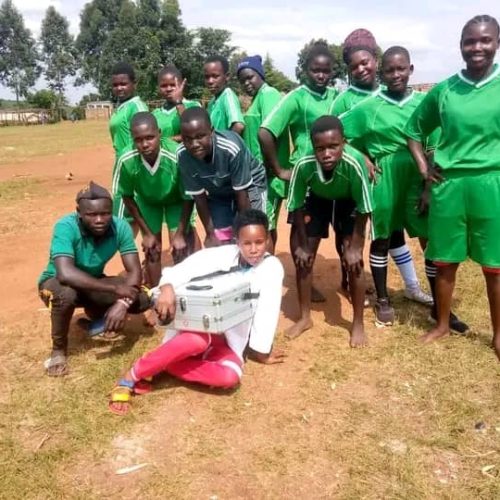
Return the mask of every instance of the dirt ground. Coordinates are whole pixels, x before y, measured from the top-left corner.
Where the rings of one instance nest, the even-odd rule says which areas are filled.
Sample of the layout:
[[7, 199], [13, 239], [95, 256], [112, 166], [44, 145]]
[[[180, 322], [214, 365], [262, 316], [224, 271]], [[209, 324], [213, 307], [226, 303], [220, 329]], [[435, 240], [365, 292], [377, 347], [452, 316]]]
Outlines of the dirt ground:
[[[231, 499], [270, 498], [500, 498], [497, 471], [500, 450], [498, 408], [499, 371], [487, 346], [487, 311], [482, 309], [481, 330], [476, 341], [459, 340], [422, 351], [415, 338], [428, 325], [424, 308], [408, 305], [398, 292], [395, 302], [402, 324], [394, 330], [374, 328], [372, 311], [367, 310], [366, 321], [371, 347], [364, 350], [349, 350], [347, 329], [351, 318], [349, 303], [338, 293], [339, 267], [331, 239], [322, 243], [315, 268], [315, 284], [329, 299], [314, 308], [315, 328], [291, 343], [284, 340], [282, 333], [296, 315], [296, 297], [292, 262], [288, 253], [288, 227], [281, 216], [277, 251], [286, 271], [277, 345], [289, 354], [283, 365], [263, 366], [248, 362], [240, 389], [230, 392], [217, 392], [186, 386], [164, 377], [153, 394], [134, 400], [132, 415], [122, 420], [106, 413], [106, 393], [127, 363], [160, 340], [160, 334], [150, 333], [141, 338], [141, 320], [132, 320], [126, 330], [134, 336], [134, 346], [112, 349], [85, 345], [75, 328], [72, 343], [71, 374], [65, 382], [43, 378], [42, 362], [49, 349], [49, 318], [37, 296], [36, 281], [47, 261], [51, 230], [56, 219], [73, 210], [75, 193], [90, 179], [109, 186], [113, 156], [108, 144], [0, 168], [0, 181], [24, 181], [26, 188], [11, 201], [0, 199], [1, 336], [0, 358], [14, 391], [18, 369], [39, 401], [26, 403], [22, 420], [10, 423], [21, 443], [24, 432], [49, 451], [67, 442], [57, 458], [47, 455], [47, 464], [29, 463], [55, 471], [31, 498], [180, 498]], [[97, 434], [66, 428], [56, 417], [41, 416], [45, 397], [48, 412], [74, 403], [74, 398], [91, 398], [88, 407], [78, 401], [72, 420], [84, 419]], [[482, 394], [477, 393], [478, 381], [467, 378], [475, 368], [490, 363], [492, 378], [481, 380]], [[478, 420], [487, 421], [487, 433], [478, 434], [473, 429]], [[144, 464], [139, 470], [122, 475], [116, 474], [121, 468]], [[392, 270], [390, 282], [393, 289], [401, 290], [401, 281]], [[112, 272], [121, 269], [116, 258], [108, 268]], [[448, 381], [446, 394], [434, 381]], [[74, 440], [77, 453], [72, 454], [67, 440]], [[32, 403], [39, 417], [29, 417]], [[73, 181], [65, 180], [67, 172], [73, 172]], [[467, 320], [477, 317], [471, 310]]]

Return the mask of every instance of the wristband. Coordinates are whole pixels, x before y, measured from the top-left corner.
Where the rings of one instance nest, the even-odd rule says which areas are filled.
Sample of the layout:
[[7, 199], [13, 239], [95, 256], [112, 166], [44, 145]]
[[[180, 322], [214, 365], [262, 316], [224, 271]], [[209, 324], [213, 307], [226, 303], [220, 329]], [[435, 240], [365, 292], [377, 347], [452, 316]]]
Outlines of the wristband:
[[128, 310], [132, 303], [131, 303], [130, 299], [122, 298], [120, 298], [116, 300], [127, 308]]
[[173, 104], [175, 106], [183, 105], [184, 104], [182, 100], [177, 100], [179, 101], [174, 101]]

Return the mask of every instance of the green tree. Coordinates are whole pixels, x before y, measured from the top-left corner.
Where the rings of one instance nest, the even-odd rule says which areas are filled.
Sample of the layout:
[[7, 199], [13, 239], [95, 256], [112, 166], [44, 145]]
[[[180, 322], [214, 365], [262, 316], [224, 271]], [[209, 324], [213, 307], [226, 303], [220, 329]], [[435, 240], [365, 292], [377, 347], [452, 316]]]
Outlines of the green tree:
[[77, 60], [73, 37], [69, 34], [69, 23], [67, 19], [58, 13], [53, 6], [49, 6], [42, 22], [40, 41], [41, 43], [41, 59], [45, 67], [45, 78], [50, 89], [54, 90], [58, 95], [59, 104], [55, 107], [59, 110], [62, 104], [67, 77], [76, 75], [77, 66]]
[[13, 4], [12, 0], [4, 0], [0, 7], [0, 82], [14, 92], [18, 104], [19, 98], [27, 95], [29, 90], [35, 83], [40, 73], [40, 67], [38, 63], [38, 55], [35, 42], [31, 34], [30, 30], [25, 27], [23, 17]]
[[104, 87], [104, 81], [107, 82], [106, 94], [109, 94], [109, 66], [105, 66], [102, 61], [102, 52], [109, 37], [118, 23], [118, 19], [121, 7], [126, 0], [93, 0], [85, 4], [80, 14], [80, 29], [79, 34], [76, 40], [76, 46], [80, 56], [81, 65], [79, 77], [76, 83], [91, 83], [99, 89]]
[[297, 83], [291, 80], [282, 72], [275, 67], [272, 59], [268, 53], [264, 60], [263, 65], [266, 77], [266, 82], [270, 85], [278, 89], [280, 92], [287, 93], [294, 89], [297, 85]]
[[59, 97], [57, 93], [53, 90], [49, 89], [43, 89], [28, 95], [28, 101], [33, 107], [37, 108], [54, 110], [58, 105], [59, 101]]

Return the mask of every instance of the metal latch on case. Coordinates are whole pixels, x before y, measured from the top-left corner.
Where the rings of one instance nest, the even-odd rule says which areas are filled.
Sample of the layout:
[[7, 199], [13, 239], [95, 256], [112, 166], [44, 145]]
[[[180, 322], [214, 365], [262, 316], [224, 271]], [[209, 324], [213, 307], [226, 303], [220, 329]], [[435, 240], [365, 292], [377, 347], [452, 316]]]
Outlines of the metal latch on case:
[[203, 315], [202, 321], [203, 323], [204, 328], [208, 330], [210, 326], [210, 317], [207, 315]]
[[186, 312], [187, 306], [185, 297], [181, 297], [179, 301], [181, 310], [182, 312]]

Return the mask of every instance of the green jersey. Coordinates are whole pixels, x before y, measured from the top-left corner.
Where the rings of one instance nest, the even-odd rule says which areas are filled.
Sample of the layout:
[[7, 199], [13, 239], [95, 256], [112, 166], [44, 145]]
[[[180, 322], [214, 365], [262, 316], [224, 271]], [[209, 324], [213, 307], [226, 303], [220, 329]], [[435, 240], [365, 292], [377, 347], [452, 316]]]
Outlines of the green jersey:
[[45, 270], [39, 278], [39, 283], [56, 276], [56, 269], [54, 261], [57, 257], [69, 257], [73, 259], [75, 267], [95, 277], [102, 277], [105, 266], [118, 250], [122, 255], [137, 253], [132, 231], [127, 221], [113, 216], [112, 220], [107, 232], [101, 237], [97, 239], [90, 233], [86, 229], [81, 223], [79, 215], [75, 212], [67, 215], [58, 220], [54, 228], [48, 264]]
[[336, 89], [329, 87], [321, 94], [314, 91], [305, 85], [301, 85], [283, 97], [273, 110], [262, 123], [262, 127], [267, 129], [276, 137], [280, 137], [289, 126], [291, 138], [294, 145], [294, 150], [290, 158], [293, 165], [302, 157], [311, 153], [312, 147], [310, 136], [310, 129], [313, 122], [320, 117], [328, 114], [334, 100], [338, 93]]
[[371, 213], [373, 209], [373, 202], [367, 173], [367, 169], [363, 155], [348, 145], [345, 145], [342, 156], [335, 167], [330, 178], [326, 178], [328, 173], [324, 171], [313, 155], [306, 156], [299, 160], [293, 170], [289, 192], [287, 208], [290, 212], [301, 208], [305, 205], [306, 196], [309, 191], [320, 197], [333, 200], [340, 199], [354, 199], [357, 213]]
[[[152, 113], [156, 119], [161, 132], [162, 139], [167, 139], [180, 134], [180, 116], [175, 105], [167, 109], [164, 105], [163, 107], [155, 109]], [[186, 109], [193, 107], [202, 107], [198, 101], [183, 99], [183, 104]]]
[[400, 101], [393, 100], [383, 92], [366, 99], [348, 112], [340, 116], [344, 129], [344, 133], [346, 138], [352, 146], [366, 154], [370, 158], [376, 161], [386, 156], [403, 150], [408, 152], [405, 128], [409, 120], [426, 95], [422, 93], [413, 91], [409, 95]]
[[231, 88], [227, 87], [221, 94], [211, 99], [208, 104], [207, 108], [213, 128], [220, 131], [229, 130], [234, 123], [244, 123], [244, 121], [239, 100], [236, 94]]
[[133, 142], [130, 129], [130, 125], [132, 118], [137, 112], [144, 111], [148, 111], [147, 105], [141, 100], [139, 96], [136, 96], [120, 104], [113, 113], [109, 122], [109, 127], [114, 150], [117, 157], [126, 149], [132, 146]]
[[118, 192], [123, 196], [132, 197], [137, 196], [142, 200], [151, 205], [166, 205], [180, 201], [186, 198], [180, 178], [179, 170], [177, 164], [175, 151], [179, 144], [169, 141], [173, 145], [168, 150], [163, 143], [155, 163], [151, 165], [144, 159], [136, 149], [125, 153], [118, 158], [117, 169], [118, 174], [114, 180], [117, 184]]
[[428, 134], [441, 126], [441, 138], [436, 147], [434, 159], [436, 164], [445, 169], [500, 169], [500, 113], [498, 107], [500, 103], [500, 66], [495, 65], [492, 73], [487, 77], [477, 82], [471, 81], [460, 72], [435, 86], [427, 95], [412, 117], [405, 129], [407, 136], [419, 142]]
[[339, 116], [351, 110], [355, 106], [363, 101], [367, 98], [376, 95], [381, 91], [380, 87], [374, 90], [368, 90], [362, 89], [351, 84], [348, 88], [339, 94], [334, 100], [329, 114], [336, 116]]
[[[281, 99], [281, 95], [278, 90], [264, 83], [254, 97], [250, 106], [244, 116], [245, 126], [243, 137], [244, 141], [254, 157], [263, 162], [262, 153], [258, 139], [258, 131], [264, 120], [269, 114]], [[280, 165], [284, 168], [291, 168], [289, 160], [290, 153], [289, 148], [289, 135], [287, 127], [278, 139], [278, 158]]]

